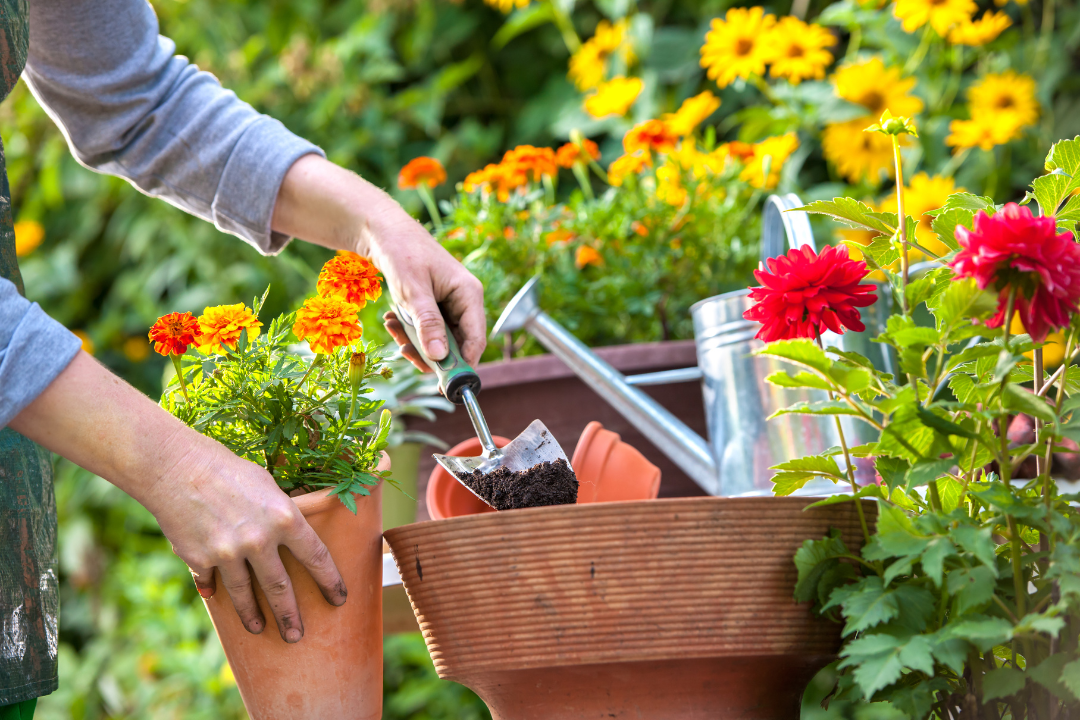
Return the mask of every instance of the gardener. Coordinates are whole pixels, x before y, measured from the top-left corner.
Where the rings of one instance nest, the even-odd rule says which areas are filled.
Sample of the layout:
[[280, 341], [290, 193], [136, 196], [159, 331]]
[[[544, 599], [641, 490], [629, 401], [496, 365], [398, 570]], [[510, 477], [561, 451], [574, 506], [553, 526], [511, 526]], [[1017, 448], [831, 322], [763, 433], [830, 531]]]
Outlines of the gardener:
[[[333, 249], [347, 249], [371, 257], [387, 278], [392, 293], [417, 319], [426, 354], [439, 360], [448, 350], [437, 300], [458, 327], [466, 359], [476, 363], [484, 347], [485, 324], [480, 284], [386, 193], [327, 160], [318, 148], [290, 133], [279, 122], [259, 114], [183, 58], [174, 56], [174, 43], [159, 36], [156, 16], [144, 0], [0, 0], [0, 98], [6, 97], [24, 69], [27, 84], [62, 129], [77, 160], [92, 169], [124, 177], [145, 193], [158, 196], [239, 236], [266, 254], [279, 253], [293, 236]], [[252, 581], [261, 584], [283, 639], [298, 643], [305, 633], [289, 578], [277, 553], [283, 545], [308, 569], [330, 603], [338, 606], [346, 601], [346, 588], [326, 548], [269, 473], [184, 425], [80, 350], [80, 340], [25, 299], [16, 260], [10, 193], [5, 170], [0, 188], [0, 720], [30, 717], [37, 697], [57, 689], [57, 626], [56, 521], [49, 450], [59, 453], [128, 492], [154, 514], [177, 554], [188, 564], [204, 598], [217, 591], [214, 569], [247, 629], [258, 634], [267, 624], [254, 598]]]

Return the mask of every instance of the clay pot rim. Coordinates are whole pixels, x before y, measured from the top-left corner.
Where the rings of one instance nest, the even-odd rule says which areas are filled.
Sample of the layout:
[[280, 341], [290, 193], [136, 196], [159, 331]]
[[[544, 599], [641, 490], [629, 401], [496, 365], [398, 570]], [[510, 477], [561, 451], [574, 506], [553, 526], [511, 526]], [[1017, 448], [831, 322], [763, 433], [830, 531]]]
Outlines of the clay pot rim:
[[[575, 513], [615, 512], [619, 508], [631, 505], [655, 508], [655, 512], [670, 511], [681, 505], [690, 506], [720, 503], [757, 504], [764, 502], [805, 507], [825, 498], [819, 497], [784, 496], [723, 497], [703, 497], [675, 498], [659, 498], [648, 500], [631, 500], [594, 503], [558, 505], [500, 511], [418, 522], [387, 530], [383, 535], [388, 537], [394, 533], [431, 527], [438, 523], [440, 527], [449, 528], [450, 524], [471, 525], [496, 525], [524, 520], [530, 515], [551, 514], [552, 518]], [[863, 505], [877, 505], [873, 499], [863, 498]]]
[[[333, 488], [325, 488], [316, 491], [296, 496], [290, 496], [304, 517], [309, 517], [333, 509], [336, 505], [344, 507], [339, 498], [331, 495]], [[386, 452], [382, 451], [380, 460], [376, 467], [377, 471], [389, 469], [390, 458]], [[373, 488], [382, 484], [382, 480]], [[360, 496], [361, 500], [367, 496]]]

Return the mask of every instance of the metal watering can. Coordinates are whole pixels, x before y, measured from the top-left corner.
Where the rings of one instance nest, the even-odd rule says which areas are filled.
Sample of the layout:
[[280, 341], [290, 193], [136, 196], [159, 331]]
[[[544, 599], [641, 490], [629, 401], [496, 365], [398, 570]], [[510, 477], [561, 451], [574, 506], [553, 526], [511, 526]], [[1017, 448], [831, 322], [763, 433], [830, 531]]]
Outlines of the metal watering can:
[[[751, 354], [765, 344], [754, 338], [760, 324], [743, 318], [743, 312], [750, 307], [749, 290], [734, 291], [703, 300], [691, 306], [698, 362], [696, 367], [625, 377], [538, 307], [538, 278], [531, 279], [513, 298], [493, 328], [492, 337], [524, 328], [648, 438], [705, 491], [714, 496], [772, 495], [772, 466], [807, 454], [818, 454], [840, 444], [834, 417], [789, 414], [766, 420], [774, 412], [799, 401], [827, 401], [824, 391], [776, 387], [764, 381], [769, 374], [792, 366], [772, 358]], [[806, 212], [788, 212], [804, 205], [795, 194], [769, 196], [763, 211], [762, 260], [783, 254], [785, 243], [793, 248], [816, 245]], [[709, 439], [701, 437], [637, 386], [668, 384], [701, 378]], [[870, 341], [883, 330], [890, 311], [891, 294], [880, 291], [878, 302], [862, 311], [866, 332], [823, 335], [823, 343], [865, 355], [887, 372], [892, 372], [892, 359], [885, 346]], [[850, 417], [841, 417], [849, 446], [873, 439], [866, 425]], [[849, 489], [824, 480], [808, 482], [796, 495], [827, 496]]]

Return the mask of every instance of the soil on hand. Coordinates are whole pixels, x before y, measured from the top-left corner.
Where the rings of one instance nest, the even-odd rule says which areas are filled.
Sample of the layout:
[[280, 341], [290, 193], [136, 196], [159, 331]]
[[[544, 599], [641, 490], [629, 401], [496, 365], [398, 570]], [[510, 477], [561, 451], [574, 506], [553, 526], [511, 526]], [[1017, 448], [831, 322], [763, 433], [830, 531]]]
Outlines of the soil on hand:
[[557, 460], [540, 463], [523, 472], [513, 472], [503, 466], [489, 473], [483, 473], [479, 470], [460, 476], [461, 481], [497, 510], [503, 510], [577, 503], [578, 481], [574, 472], [566, 460], [561, 458]]

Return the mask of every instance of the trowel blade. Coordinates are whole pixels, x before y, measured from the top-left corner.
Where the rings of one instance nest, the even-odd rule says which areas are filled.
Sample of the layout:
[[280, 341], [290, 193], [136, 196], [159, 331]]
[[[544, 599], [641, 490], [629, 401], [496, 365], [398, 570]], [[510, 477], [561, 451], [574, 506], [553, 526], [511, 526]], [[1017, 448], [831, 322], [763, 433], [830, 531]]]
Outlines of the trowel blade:
[[[524, 472], [541, 463], [563, 459], [569, 464], [569, 460], [554, 436], [540, 420], [534, 420], [525, 430], [507, 445], [500, 449], [499, 454], [490, 458], [482, 457], [458, 457], [436, 454], [432, 455], [442, 467], [460, 482], [460, 478], [477, 470], [485, 474], [493, 471], [500, 467], [505, 467], [512, 472]], [[460, 483], [465, 487], [472, 491], [465, 483]]]

